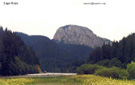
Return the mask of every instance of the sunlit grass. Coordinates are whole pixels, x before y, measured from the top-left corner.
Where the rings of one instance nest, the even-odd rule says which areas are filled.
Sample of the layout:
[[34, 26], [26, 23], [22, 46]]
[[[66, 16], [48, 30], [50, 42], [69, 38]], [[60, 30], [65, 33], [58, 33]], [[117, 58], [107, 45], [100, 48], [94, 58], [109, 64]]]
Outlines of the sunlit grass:
[[120, 80], [109, 78], [97, 76], [91, 75], [75, 75], [77, 76], [73, 76], [57, 77], [41, 77], [37, 78], [39, 77], [33, 78], [14, 78], [2, 79], [1, 77], [0, 81], [0, 85], [135, 85], [135, 81], [133, 80]]
[[82, 84], [83, 84], [86, 85], [84, 84], [91, 85], [135, 85], [135, 81], [125, 80], [120, 80], [109, 78], [97, 76], [91, 75], [80, 75], [76, 76], [72, 76], [71, 78], [76, 79], [78, 81], [82, 82]]

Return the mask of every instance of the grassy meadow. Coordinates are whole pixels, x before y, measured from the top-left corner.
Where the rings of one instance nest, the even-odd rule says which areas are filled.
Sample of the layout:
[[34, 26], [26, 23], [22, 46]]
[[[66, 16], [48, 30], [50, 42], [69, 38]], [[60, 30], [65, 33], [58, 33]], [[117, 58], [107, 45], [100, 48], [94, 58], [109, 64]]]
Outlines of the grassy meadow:
[[92, 75], [75, 75], [77, 76], [72, 76], [56, 77], [43, 77], [27, 78], [0, 78], [0, 85], [135, 85], [135, 80], [120, 80], [109, 78], [103, 77]]

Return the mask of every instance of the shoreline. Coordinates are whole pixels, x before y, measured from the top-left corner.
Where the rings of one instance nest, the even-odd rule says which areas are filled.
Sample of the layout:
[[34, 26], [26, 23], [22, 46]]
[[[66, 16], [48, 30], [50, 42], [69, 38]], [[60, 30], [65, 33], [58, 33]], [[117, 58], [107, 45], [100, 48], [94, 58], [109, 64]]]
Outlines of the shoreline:
[[0, 76], [0, 78], [25, 78], [38, 77], [53, 77], [64, 76], [68, 76], [77, 75], [77, 73], [38, 73], [36, 74], [29, 74], [23, 75], [9, 76]]

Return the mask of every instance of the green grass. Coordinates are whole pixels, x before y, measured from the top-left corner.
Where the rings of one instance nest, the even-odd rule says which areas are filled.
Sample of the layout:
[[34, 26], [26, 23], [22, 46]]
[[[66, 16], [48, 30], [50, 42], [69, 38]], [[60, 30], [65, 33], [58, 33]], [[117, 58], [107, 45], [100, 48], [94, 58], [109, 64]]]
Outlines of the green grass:
[[73, 76], [57, 77], [47, 77], [31, 78], [14, 78], [2, 79], [1, 77], [0, 81], [0, 85], [135, 85], [135, 81], [133, 80], [120, 80], [109, 78], [97, 76], [91, 75], [76, 75], [78, 76]]

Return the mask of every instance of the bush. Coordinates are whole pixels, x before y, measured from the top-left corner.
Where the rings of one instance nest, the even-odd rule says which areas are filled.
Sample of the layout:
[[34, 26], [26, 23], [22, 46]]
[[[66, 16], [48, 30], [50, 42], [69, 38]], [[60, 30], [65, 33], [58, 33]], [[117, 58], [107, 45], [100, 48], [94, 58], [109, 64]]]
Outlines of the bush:
[[117, 67], [112, 67], [110, 68], [105, 68], [99, 69], [95, 71], [95, 75], [97, 75], [107, 77], [116, 78], [119, 79], [117, 78], [122, 79], [127, 79], [129, 75], [127, 71], [125, 69], [121, 69]]
[[100, 66], [96, 64], [92, 65], [93, 64], [84, 64], [82, 65], [80, 66], [82, 67], [77, 67], [76, 72], [79, 74], [94, 74], [96, 70], [103, 68], [106, 68], [104, 66]]
[[121, 61], [116, 58], [115, 58], [111, 59], [111, 60], [108, 66], [110, 67], [114, 66], [117, 67], [121, 67], [122, 65]]
[[108, 67], [108, 66], [110, 62], [110, 60], [109, 59], [105, 59], [103, 60], [98, 62], [97, 64], [99, 65]]
[[100, 66], [96, 64], [92, 65], [93, 64], [89, 64], [87, 70], [89, 74], [94, 74], [96, 70], [100, 69], [105, 68], [104, 66]]
[[85, 64], [81, 65], [81, 66], [76, 68], [76, 72], [79, 74], [84, 74], [85, 70], [86, 71], [88, 66], [86, 65], [88, 64]]
[[135, 62], [130, 62], [132, 63], [127, 65], [127, 70], [129, 73], [129, 78], [131, 79], [135, 78]]

